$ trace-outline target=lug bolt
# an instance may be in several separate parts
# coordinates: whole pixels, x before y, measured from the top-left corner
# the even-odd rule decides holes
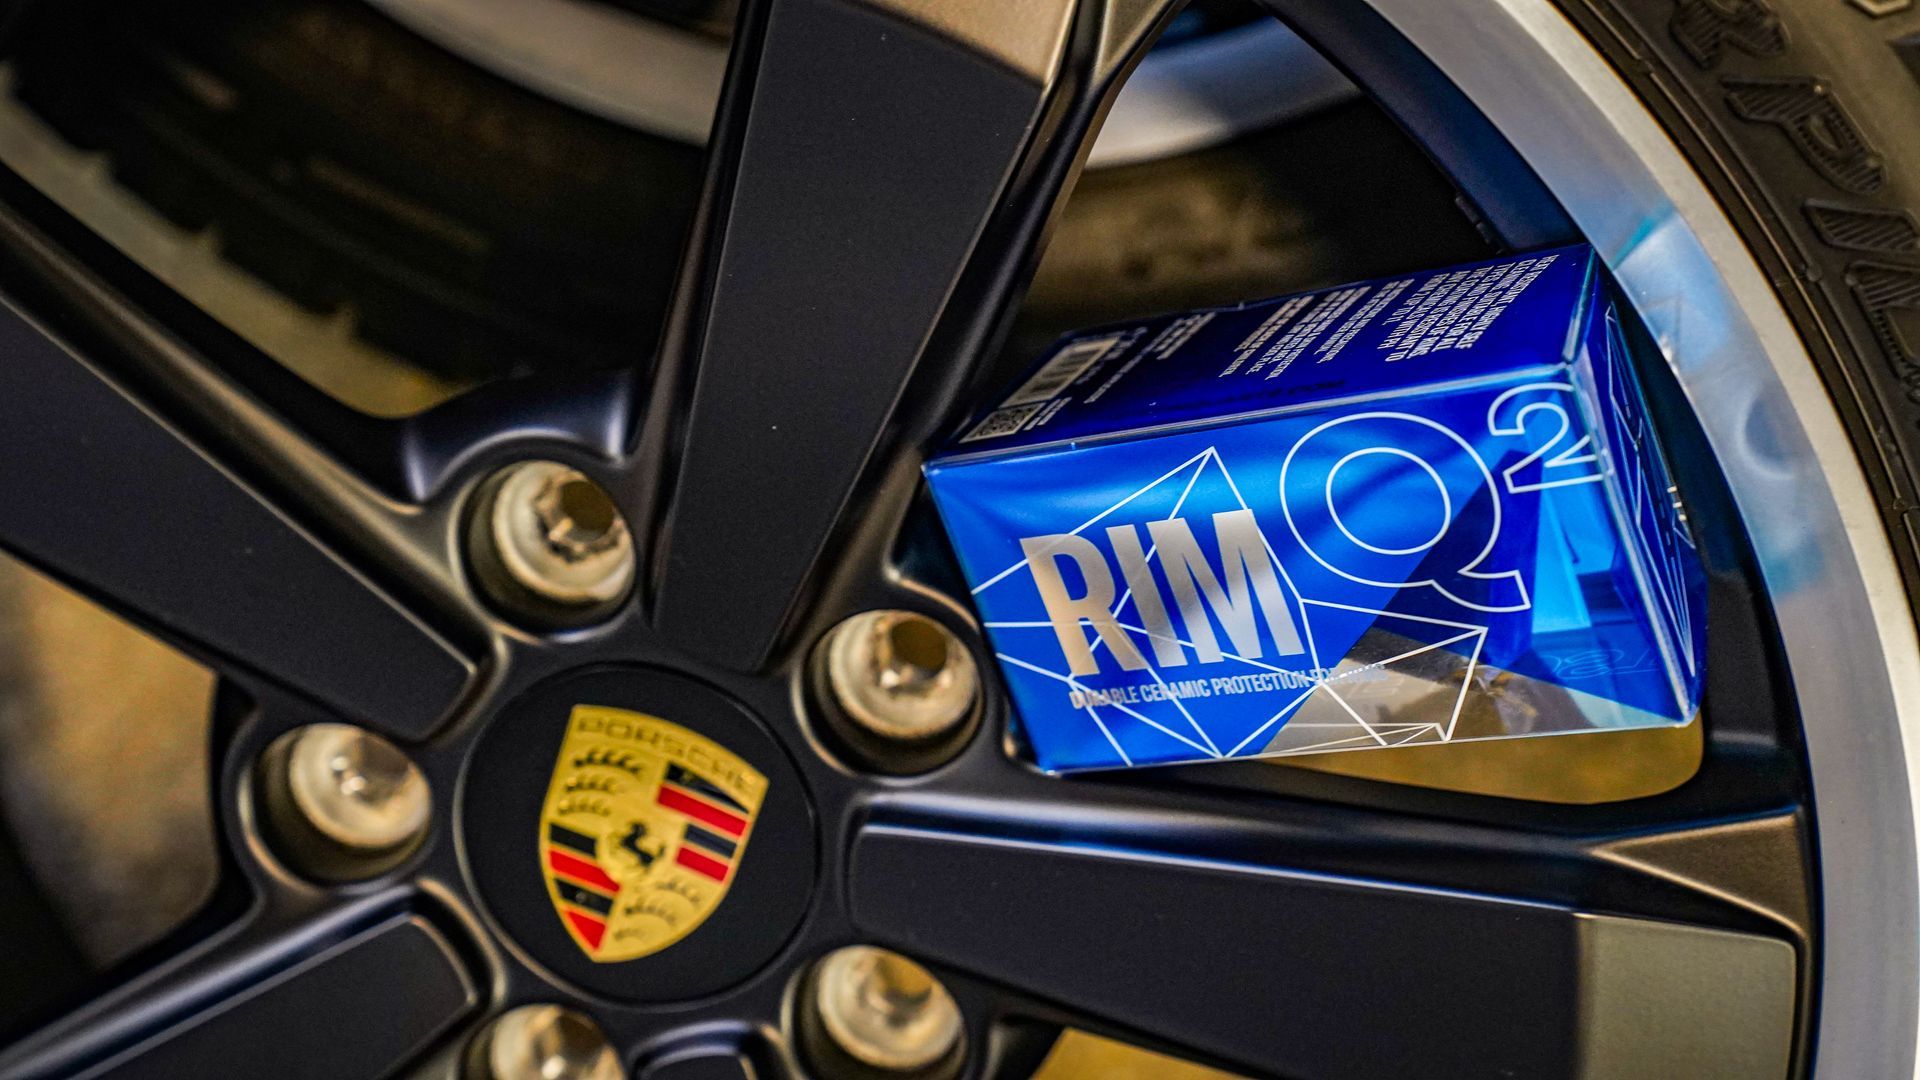
[[[835,1047],[866,1067],[902,1074],[926,1073],[951,1060],[962,1038],[962,1019],[958,1007],[943,985],[922,966],[892,951],[866,946],[850,946],[829,954],[817,967],[813,983],[813,1006],[822,1027]]]
[[[576,469],[552,461],[529,461],[512,466],[495,479],[492,495],[473,535],[475,561],[482,583],[503,605],[541,621],[570,622],[600,615],[626,595],[635,576],[635,559],[631,533],[615,502],[603,487]]]
[[[422,773],[400,749],[378,735],[350,725],[326,723],[301,728],[279,739],[262,759],[259,789],[268,826],[289,861],[318,877],[343,880],[372,876],[398,863],[412,852],[426,832],[431,812],[430,789]]]
[[[941,623],[920,614],[898,610],[863,612],[844,621],[831,632],[826,653],[827,674],[835,698],[847,715],[872,734],[895,740],[928,740],[947,733],[966,718],[978,694],[978,676],[972,657],[963,644]]]
[[[341,724],[318,724],[300,730],[291,748],[287,777],[294,803],[318,830],[347,847],[368,851],[385,851],[409,842],[425,829],[431,804],[425,779],[409,759],[389,742],[364,730]]]
[[[479,1080],[623,1080],[625,1073],[604,1034],[591,1019],[579,1013],[553,1005],[531,1005],[509,1010],[490,1025],[477,1048],[469,1072]]]

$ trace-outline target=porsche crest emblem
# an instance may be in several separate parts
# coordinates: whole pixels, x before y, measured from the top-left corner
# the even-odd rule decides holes
[[[554,764],[541,815],[539,849],[549,897],[570,938],[594,962],[613,963],[645,957],[669,947],[701,925],[722,902],[738,869],[767,789],[765,777],[720,744],[676,724],[646,714],[594,705],[575,706]]]

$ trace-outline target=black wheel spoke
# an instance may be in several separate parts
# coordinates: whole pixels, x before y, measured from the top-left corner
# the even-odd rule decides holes
[[[419,916],[394,908],[390,900],[351,904],[302,918],[263,911],[0,1052],[0,1076],[21,1080],[59,1077],[168,1078],[195,1076],[267,1076],[373,1080],[391,1073],[450,1029],[478,1000],[478,990],[446,939]]]
[[[1044,1062],[1058,1040],[1061,1028],[1051,1019],[1037,1017],[1022,1008],[1028,1003],[1011,999],[1003,988],[952,969],[943,973],[942,982],[958,1003],[966,1023],[966,1073],[977,1077],[1028,1080]]]
[[[672,491],[672,527],[659,558],[658,626],[677,644],[735,667],[752,669],[763,659],[877,445],[889,436],[896,406],[970,262],[1018,261],[1020,244],[983,254],[975,250],[1041,115],[1072,5],[1050,1],[1029,6],[1022,22],[937,18],[938,5],[900,4],[872,5],[836,0],[773,0],[741,36],[732,103],[722,111],[711,228],[691,265],[705,303],[691,318],[695,374]],[[947,392],[914,393],[921,415],[935,417],[952,392]]]
[[[1093,805],[1068,803],[1053,812],[1034,804],[972,814],[967,807],[876,818],[856,839],[849,880],[854,921],[880,943],[995,981],[1057,1009],[1065,1022],[1143,1040],[1211,1063],[1295,1077],[1574,1075],[1582,1062],[1604,1061],[1629,1069],[1652,1053],[1708,1062],[1730,1058],[1756,1069],[1785,1068],[1798,978],[1794,946],[1781,938],[1671,920],[1610,915],[1524,886],[1528,871],[1558,845],[1546,837],[1508,861],[1503,890],[1487,889],[1488,840],[1468,827],[1455,853],[1429,844],[1412,876],[1327,872],[1315,843],[1369,847],[1353,819],[1327,812],[1327,826],[1270,825],[1164,807],[1108,815],[1107,834],[1052,826],[1098,813]],[[1625,1013],[1662,1016],[1658,1030],[1629,1038],[1615,1027]],[[1449,866],[1457,885],[1433,885],[1433,866]]]
[[[741,1055],[730,1051],[702,1052],[675,1056],[650,1066],[640,1074],[642,1080],[753,1080],[764,1073],[771,1072],[772,1077],[784,1077],[789,1075],[777,1066],[772,1070],[757,1070],[752,1062]]]
[[[414,736],[428,731],[446,712],[471,677],[470,662],[186,435],[151,411],[89,362],[10,306],[0,311],[0,346],[6,354],[0,410],[0,545],[221,666],[275,679],[358,721]]]

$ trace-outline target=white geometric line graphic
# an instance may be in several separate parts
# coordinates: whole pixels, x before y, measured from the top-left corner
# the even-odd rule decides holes
[[[1469,657],[1465,674],[1452,714],[1444,731],[1440,733],[1441,741],[1452,741],[1464,704],[1466,694],[1486,640],[1484,631],[1475,641],[1473,650]]]
[[[1367,670],[1381,669],[1390,664],[1461,642],[1471,637],[1474,641],[1449,720],[1443,729],[1433,725],[1439,732],[1441,741],[1451,741],[1466,699],[1466,692],[1470,685],[1489,631],[1488,626],[1360,607],[1327,601],[1309,600],[1303,603],[1364,614],[1447,627],[1464,631],[1460,635],[1432,644],[1422,646],[1383,660],[1374,662],[1344,673],[1338,673],[1328,678],[1335,679]],[[1347,703],[1336,697],[1344,707]]]
[[[1209,447],[1194,466],[1194,472],[1165,520],[1171,521],[1177,518],[1188,496],[1204,471],[1207,457],[1217,457],[1213,447]],[[1218,747],[1181,701],[1176,697],[1171,697],[1172,702],[1206,744],[1209,751],[1216,758],[1221,756]],[[1130,584],[1109,613],[1115,617],[1132,595],[1133,590]],[[1166,690],[1166,685],[1156,666],[1149,663],[1148,669],[1159,686]],[[1105,642],[1105,636],[1096,635],[1096,639],[1089,651],[1090,655],[1096,653]],[[1158,548],[1157,541],[1146,550],[1143,561],[1150,563]]]
[[[1342,707],[1366,732],[1371,737],[1382,746],[1388,745],[1385,740],[1372,725],[1367,722],[1348,702],[1329,686],[1323,682],[1321,689],[1334,701]]]
[[[1289,750],[1289,754],[1324,751],[1342,748],[1352,748],[1357,749],[1367,745],[1377,745],[1374,739],[1366,734],[1354,736],[1296,747]]]
[[[1132,760],[1104,722],[1090,704],[1082,708],[1119,756],[1124,764],[1131,767]],[[995,656],[1003,661],[1064,681],[1073,689],[1084,690],[1073,678],[1059,675],[1004,653],[996,652]]]
[[[1209,447],[1202,455],[1195,467],[1193,476],[1189,478],[1185,487],[1169,513],[1163,520],[1171,521],[1178,517],[1188,497],[1204,471],[1206,460],[1215,454],[1214,447]],[[1133,595],[1133,589],[1130,584],[1122,593],[1109,614],[1116,617],[1121,609]],[[1143,561],[1150,564],[1157,551],[1157,540],[1150,544],[1144,554]],[[1090,652],[1097,652],[1105,643],[1105,637],[1097,637],[1091,647]]]
[[[1333,674],[1324,678],[1324,682],[1331,683],[1369,670],[1378,669],[1416,655],[1448,646],[1478,635],[1479,631],[1469,630],[1453,637],[1427,645],[1420,646],[1381,660],[1371,661],[1364,666]]]
[[[1443,742],[1452,740],[1489,631],[1484,625],[1307,598],[1300,593],[1264,530],[1258,530],[1262,545],[1297,609],[1311,668],[1305,672],[1222,650],[1221,658],[1267,672],[1311,680],[1250,733],[1224,753],[1182,697],[1173,693],[1158,666],[1149,660],[1147,670],[1173,708],[1181,714],[1200,741],[1196,741],[1121,701],[1087,702],[1082,708],[1124,765],[1133,761],[1100,711],[1109,707],[1180,743],[1206,759],[1232,758],[1253,746],[1320,690],[1354,722],[1299,721],[1300,729],[1360,727],[1364,733],[1286,748],[1286,753],[1333,749],[1351,745],[1393,746],[1432,736]],[[1472,638],[1472,646],[1447,722],[1372,723],[1331,685],[1370,672],[1382,671],[1411,658],[1459,645]],[[1323,667],[1311,612],[1315,607],[1444,628],[1455,632],[1439,640],[1343,671],[1329,671]],[[1180,494],[1163,521],[1179,517],[1211,460],[1239,509],[1252,510],[1216,447],[1208,447],[1079,525],[1070,535],[1081,533],[1189,469]],[[1147,641],[1169,641],[1196,652],[1198,647],[1184,636],[1153,632],[1142,626],[1120,622],[1117,615],[1133,596],[1130,585],[1110,610],[1116,627]],[[1076,678],[1003,652],[995,653],[1003,662],[1061,683],[1084,694],[1097,694]],[[993,620],[983,624],[991,630],[1055,630],[1049,620]],[[974,589],[975,595],[1029,565],[1023,558]],[[1106,641],[1096,634],[1089,651],[1098,650]],[[1156,543],[1146,549],[1145,559],[1151,560],[1158,548]]]
[[[1130,757],[1106,724],[1097,714],[1090,704],[1082,708],[1106,739],[1108,743],[1114,750],[1125,766],[1131,767],[1133,763]]]
[[[1461,633],[1344,671],[1320,677],[1274,712],[1268,719],[1223,755],[1216,747],[1212,752],[1119,702],[1110,706],[1213,758],[1236,756],[1316,691],[1323,688],[1368,734],[1334,742],[1357,741],[1391,745],[1386,736],[1406,734],[1405,743],[1430,730],[1442,743],[1452,740],[1488,629],[1482,626],[1316,600],[1305,600],[1306,604],[1459,629]],[[1430,722],[1374,725],[1363,719],[1329,684],[1388,667],[1415,656],[1447,648],[1473,638],[1473,646],[1448,720],[1444,725]],[[1084,692],[1088,689],[1074,678],[1004,654],[997,654],[1022,668],[1041,674]],[[1047,621],[986,623],[992,628],[1053,628]],[[1225,652],[1224,657],[1274,672],[1294,672]],[[1159,636],[1131,624],[1116,624],[1125,629],[1149,637]],[[1346,726],[1301,721],[1299,728]],[[1329,743],[1289,749],[1289,753],[1326,747]],[[1084,710],[1098,722],[1097,712],[1090,706]],[[1170,638],[1191,649],[1192,643],[1180,638]],[[1112,734],[1103,722],[1099,728],[1111,740]],[[1193,719],[1184,708],[1181,713]]]
[[[1121,703],[1114,702],[1107,705],[1128,715],[1199,752],[1215,758],[1221,756],[1217,750],[1211,750]],[[1072,677],[1056,673],[1003,653],[996,653],[997,657],[1020,667],[1065,683],[1074,689],[1087,693],[1088,689]]]
[[[1322,667],[1312,629],[1304,607],[1305,599],[1298,590],[1263,530],[1257,530],[1260,536],[1264,547],[1277,570],[1288,591],[1301,606],[1302,630],[1308,646],[1312,668],[1317,670]],[[1246,501],[1225,462],[1216,450],[1210,449],[1223,477],[1241,509],[1251,512],[1251,508]]]
[[[1228,758],[1234,756],[1307,698],[1318,688],[1319,684],[1310,687],[1291,700],[1227,753]]]
[[[1487,633],[1489,628],[1483,625],[1461,622],[1434,617],[1392,612],[1335,602],[1316,599],[1306,599],[1302,603],[1323,607],[1348,611],[1355,613],[1390,617],[1403,620],[1447,627],[1467,631]]]
[[[1190,465],[1200,461],[1213,452],[1209,448],[1119,501],[1071,531],[1068,535],[1076,535],[1123,507]],[[971,590],[972,596],[977,594],[1027,565],[1028,560],[1025,557]]]

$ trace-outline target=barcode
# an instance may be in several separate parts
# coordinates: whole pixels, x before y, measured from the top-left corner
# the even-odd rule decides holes
[[[1002,403],[1003,408],[1050,400],[1074,381],[1089,367],[1103,356],[1119,339],[1118,335],[1072,343],[1045,364]]]
[[[1016,434],[1028,420],[1044,406],[1044,401],[995,410],[984,418],[959,441],[967,442]]]

